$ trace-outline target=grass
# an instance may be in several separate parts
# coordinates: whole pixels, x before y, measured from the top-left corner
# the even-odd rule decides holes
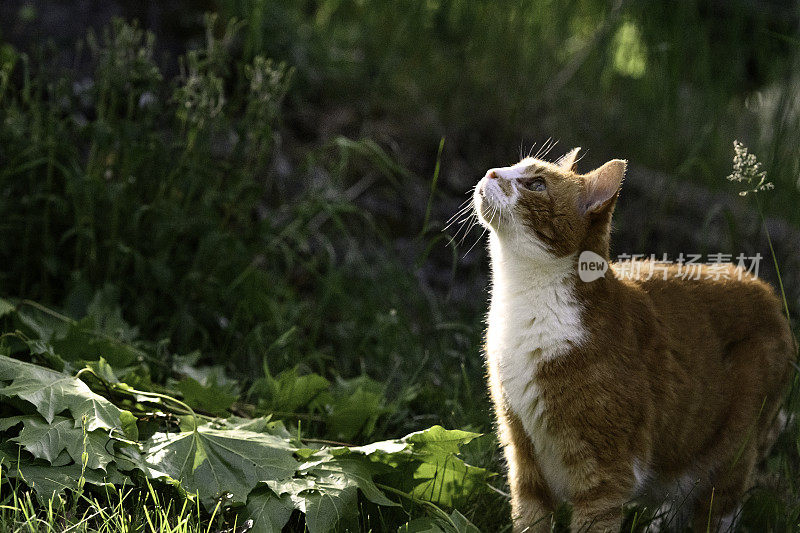
[[[796,68],[800,49],[790,17],[769,17],[739,1],[715,14],[689,1],[660,6],[575,0],[564,3],[442,0],[411,5],[386,0],[300,1],[229,0],[218,4],[196,46],[180,60],[162,60],[156,39],[137,25],[118,21],[84,40],[75,55],[52,59],[45,46],[20,51],[0,41],[0,214],[0,292],[42,302],[76,319],[93,312],[131,338],[153,341],[161,356],[143,364],[139,377],[148,383],[167,384],[189,353],[200,352],[200,365],[219,365],[246,390],[267,361],[270,372],[318,373],[335,383],[366,374],[379,381],[386,411],[363,441],[391,437],[434,424],[493,432],[480,348],[485,299],[485,266],[463,254],[469,246],[446,248],[439,230],[481,170],[514,159],[519,146],[557,137],[565,149],[578,144],[591,147],[586,164],[616,156],[716,188],[729,171],[732,139],[741,138],[759,155],[779,194],[761,195],[765,213],[798,224],[800,117]],[[25,491],[3,483],[0,529],[43,532],[55,523],[77,531],[206,531],[214,521],[164,496],[161,488],[82,497],[57,509],[40,505]],[[781,440],[769,468],[780,480],[777,490],[757,492],[744,518],[754,524],[774,519],[777,529],[790,530],[798,515],[796,434]],[[508,526],[508,509],[501,499],[477,501],[461,512],[489,530]],[[503,467],[493,440],[467,449],[468,462],[498,471]]]
[[[140,531],[159,533],[208,533],[218,531],[223,522],[217,512],[203,513],[197,501],[169,499],[148,483],[144,489],[124,488],[109,489],[105,494],[97,495],[80,492],[52,500],[46,505],[42,505],[30,491],[22,489],[2,492],[3,497],[0,501],[0,530],[4,532],[35,533],[53,531],[83,533],[118,533]]]

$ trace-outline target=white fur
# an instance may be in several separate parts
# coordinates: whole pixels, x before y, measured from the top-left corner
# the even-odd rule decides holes
[[[647,464],[638,458],[634,458],[632,467],[635,482],[633,492],[636,495],[640,495],[644,493],[652,483],[652,479],[653,475],[652,470]]]
[[[536,381],[536,374],[541,363],[560,356],[583,341],[586,334],[581,319],[582,309],[577,300],[570,280],[575,274],[575,256],[556,258],[529,232],[513,220],[513,206],[519,194],[515,183],[511,195],[506,194],[493,178],[485,177],[476,189],[476,208],[485,215],[495,213],[499,222],[484,220],[484,224],[491,226],[490,247],[492,270],[492,292],[487,331],[487,354],[490,371],[498,377],[505,398],[513,412],[519,417],[534,446],[540,468],[552,492],[561,499],[567,500],[571,493],[568,473],[563,463],[561,445],[548,429],[547,412]],[[521,176],[523,168],[519,165],[494,170],[503,178]]]
[[[476,187],[473,194],[474,207],[480,215],[481,223],[488,228],[492,229],[492,234],[500,236],[504,247],[508,250],[513,250],[518,257],[531,259],[538,258],[547,264],[552,257],[541,242],[528,230],[518,223],[514,211],[514,207],[520,196],[518,180],[527,175],[526,170],[533,164],[529,158],[512,166],[490,169]],[[490,178],[492,172],[512,185],[510,194],[501,187],[497,179]]]
[[[643,479],[644,483],[639,487],[634,496],[642,498],[648,505],[654,505],[654,519],[648,530],[657,531],[667,530],[684,531],[689,525],[699,490],[697,477],[688,472],[675,479],[665,481],[654,477],[652,471],[646,467],[641,467],[641,463],[635,458],[634,463],[634,473],[638,464],[641,472],[646,473]]]
[[[734,531],[739,519],[741,512],[741,506],[737,506],[732,512],[722,517],[719,525],[718,532],[729,532]]]
[[[502,178],[510,180],[518,179],[526,175],[526,172],[534,160],[526,158],[515,164],[507,167],[502,167],[491,169],[488,173],[494,172]]]

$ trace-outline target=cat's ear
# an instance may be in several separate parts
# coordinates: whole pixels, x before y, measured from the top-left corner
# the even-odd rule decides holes
[[[585,191],[582,206],[584,213],[595,212],[600,210],[608,204],[610,200],[615,197],[619,190],[626,170],[627,161],[616,159],[608,162],[585,175]]]
[[[576,147],[571,150],[556,161],[556,165],[566,170],[574,170],[575,168],[576,158],[581,147]]]

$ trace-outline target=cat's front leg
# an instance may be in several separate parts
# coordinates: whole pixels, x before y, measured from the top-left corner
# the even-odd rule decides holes
[[[551,531],[555,503],[538,466],[532,444],[518,417],[510,411],[504,409],[501,413],[501,437],[509,470],[508,477],[510,486],[513,529],[514,533],[543,533]]]
[[[541,479],[537,479],[534,472],[520,472],[518,466],[510,462],[509,471],[509,477],[511,493],[511,511],[514,533],[543,533],[551,531],[553,516],[553,508],[545,492],[545,488],[541,483]],[[506,454],[515,453],[513,449],[506,448]]]
[[[542,497],[541,491],[542,487],[532,483],[530,476],[521,475],[517,472],[510,472],[511,498],[511,513],[514,533],[543,533],[551,531],[553,516],[553,511],[546,498]]]
[[[619,532],[622,525],[623,513],[623,506],[629,499],[628,495],[619,489],[624,483],[617,482],[615,483],[605,483],[579,493],[573,498],[572,531],[581,532],[608,532],[615,533]]]
[[[615,533],[619,532],[622,525],[622,517],[621,510],[616,507],[612,509],[592,510],[577,508],[573,508],[572,531],[579,532],[592,532]]]

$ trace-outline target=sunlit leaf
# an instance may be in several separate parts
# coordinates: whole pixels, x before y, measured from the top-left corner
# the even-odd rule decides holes
[[[278,497],[270,490],[266,488],[254,490],[249,496],[245,510],[238,516],[245,520],[249,519],[253,521],[250,531],[254,533],[280,533],[294,510],[294,505],[288,495]]]
[[[203,501],[208,503],[221,496],[230,493],[232,501],[245,503],[249,493],[260,481],[290,478],[296,470],[298,464],[292,455],[293,447],[281,438],[271,435],[240,430],[220,430],[201,427],[194,431],[171,434],[160,433],[153,436],[147,448],[146,462],[154,468],[181,482],[188,492],[197,492]]]
[[[61,453],[66,450],[75,463],[82,464],[82,454],[86,451],[86,468],[105,470],[107,464],[113,460],[113,455],[109,453],[110,437],[101,430],[89,432],[80,427],[75,428],[75,421],[58,415],[50,424],[34,417],[25,417],[24,426],[19,436],[13,440],[21,445],[35,457],[47,460],[54,464]]]
[[[4,356],[0,356],[0,381],[11,381],[10,385],[0,386],[0,397],[18,397],[33,404],[48,423],[53,421],[56,415],[67,410],[72,414],[76,428],[85,425],[87,431],[93,431],[97,429],[112,429],[120,427],[120,410],[106,399],[92,392],[86,384],[76,378]]]
[[[0,318],[14,312],[15,306],[8,301],[4,299],[0,298]]]

